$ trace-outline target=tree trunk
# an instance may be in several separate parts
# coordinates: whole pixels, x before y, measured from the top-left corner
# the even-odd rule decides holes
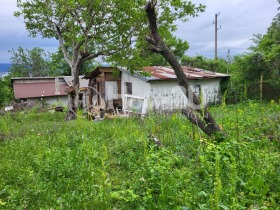
[[[181,111],[192,123],[196,125],[204,131],[208,135],[219,134],[223,133],[219,127],[212,116],[208,109],[201,104],[200,100],[194,93],[190,87],[189,82],[178,60],[174,54],[166,45],[160,36],[157,25],[157,18],[155,10],[156,2],[152,1],[148,1],[145,8],[146,12],[149,22],[150,31],[150,35],[146,36],[146,40],[150,45],[153,52],[161,54],[172,67],[177,77],[179,84],[183,88],[188,99],[192,106]]]
[[[66,121],[75,120],[77,117],[78,104],[79,86],[79,69],[80,65],[72,65],[71,68],[71,72],[73,80],[72,81],[72,86],[69,86],[69,88],[67,88],[65,92],[68,94],[68,110],[65,119]]]

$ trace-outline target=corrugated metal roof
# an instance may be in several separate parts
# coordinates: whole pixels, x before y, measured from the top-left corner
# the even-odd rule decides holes
[[[161,80],[173,80],[177,79],[176,74],[175,76],[174,70],[170,67],[153,66],[151,67],[144,67],[143,70],[144,72],[149,73],[150,73],[150,76],[144,76],[144,77],[146,81]],[[186,66],[182,66],[182,68],[184,72],[188,79],[202,79],[217,78],[230,77],[230,75],[219,73],[209,71],[197,68],[193,68]]]
[[[64,91],[68,86],[65,84],[61,84],[59,85],[60,89],[60,93],[58,94],[55,93],[55,82],[43,82],[37,83],[39,82],[36,82],[32,83],[13,83],[14,89],[15,98],[19,99],[22,98],[34,98],[41,97],[56,96],[60,96],[67,95]]]

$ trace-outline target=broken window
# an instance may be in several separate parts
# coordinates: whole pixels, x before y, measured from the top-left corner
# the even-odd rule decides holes
[[[124,87],[125,85],[124,91],[125,89],[125,94],[130,95],[132,95],[132,83],[130,82],[125,82],[125,83]]]

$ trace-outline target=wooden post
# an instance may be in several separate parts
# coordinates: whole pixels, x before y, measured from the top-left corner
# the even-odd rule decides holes
[[[263,91],[263,73],[260,78],[260,101],[262,101],[263,93],[262,95]]]

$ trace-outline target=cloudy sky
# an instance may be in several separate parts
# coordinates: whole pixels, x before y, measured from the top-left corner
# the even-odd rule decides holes
[[[191,2],[205,4],[207,7],[205,12],[200,14],[200,16],[195,18],[190,18],[189,22],[185,23],[178,23],[179,28],[176,34],[180,38],[189,42],[190,48],[187,53],[189,56],[202,55],[210,58],[214,58],[214,40],[215,28],[213,22],[216,14],[221,13],[218,17],[218,26],[222,25],[218,32],[218,56],[225,59],[229,48],[231,56],[246,52],[246,50],[252,43],[253,34],[264,34],[278,11],[277,9],[279,5],[277,0],[194,0]],[[26,49],[31,49],[34,47],[39,47],[51,52],[55,52],[58,46],[57,40],[52,40],[37,38],[33,38],[29,37],[22,20],[17,18],[13,17],[13,13],[17,10],[16,4],[16,0],[0,0],[0,59],[0,63],[10,63],[10,55],[9,50],[13,49],[17,50],[20,46]]]

